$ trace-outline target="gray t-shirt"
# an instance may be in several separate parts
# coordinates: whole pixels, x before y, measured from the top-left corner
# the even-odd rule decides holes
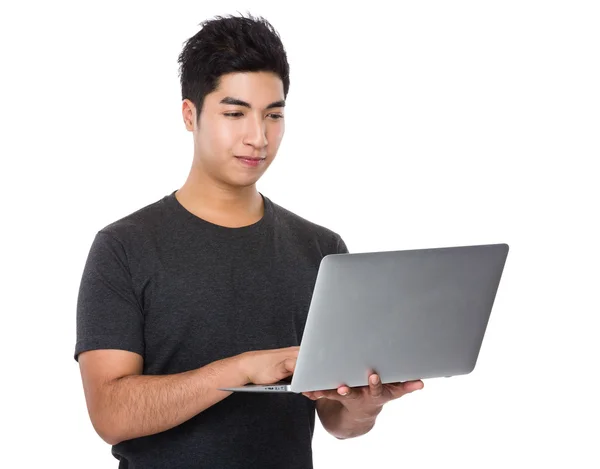
[[[301,340],[320,260],[327,254],[348,252],[343,240],[335,232],[310,222],[279,206],[263,195],[265,213],[261,220],[249,227],[227,228],[210,223],[194,215],[178,202],[175,192],[101,229],[95,236],[83,272],[77,304],[77,339],[74,357],[86,350],[111,348],[136,352],[144,357],[144,375],[166,375],[198,368],[220,359],[248,351],[298,346]],[[111,449],[121,468],[133,469],[174,468],[312,468],[311,445],[315,421],[315,403],[300,394],[235,393],[175,428],[158,434],[122,442]]]

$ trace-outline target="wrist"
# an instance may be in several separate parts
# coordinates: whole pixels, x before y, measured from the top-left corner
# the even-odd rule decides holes
[[[242,383],[242,385],[251,384],[252,381],[249,375],[247,364],[247,353],[243,353],[236,356],[231,357],[230,359],[237,375]]]
[[[382,406],[363,408],[353,408],[350,404],[350,406],[343,405],[344,410],[346,411],[349,418],[354,421],[363,423],[368,422],[375,422],[378,416],[382,409]]]

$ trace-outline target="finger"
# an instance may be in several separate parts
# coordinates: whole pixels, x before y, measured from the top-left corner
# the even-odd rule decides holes
[[[340,395],[338,392],[339,391],[335,389],[333,390],[327,390],[315,391],[311,393],[313,400],[323,399],[327,399],[332,400],[341,401],[345,399],[345,397]]]
[[[405,392],[409,393],[412,392],[423,389],[424,387],[424,383],[420,380],[416,380],[414,381],[409,381],[404,383],[403,387]]]
[[[416,381],[411,381],[392,383],[385,385],[395,398],[402,396],[423,388],[424,386],[423,382],[419,380],[414,380]]]
[[[296,363],[296,359],[294,358],[288,358],[282,362],[282,371],[285,373],[291,373],[294,371]]]
[[[360,393],[345,385],[338,387],[337,392],[338,396],[345,400],[355,399],[359,397]]]
[[[292,357],[296,357],[299,355],[299,351],[300,347],[299,346],[296,346],[292,347],[286,348],[280,350],[287,355],[291,355]]]
[[[319,395],[319,391],[311,391],[309,392],[302,392],[303,395],[312,400],[315,400],[319,398],[324,397]]]
[[[343,401],[349,399],[355,399],[359,397],[361,393],[347,386],[342,386],[338,388],[333,390],[328,390],[316,391],[301,393],[313,400],[324,399],[322,398],[339,401]]]
[[[288,347],[276,349],[273,349],[272,352],[277,353],[283,354],[283,355],[296,357],[298,356],[300,347],[298,346],[291,346],[293,347]]]
[[[369,393],[372,398],[380,398],[383,393],[383,389],[384,389],[379,376],[376,374],[372,374],[369,379]]]

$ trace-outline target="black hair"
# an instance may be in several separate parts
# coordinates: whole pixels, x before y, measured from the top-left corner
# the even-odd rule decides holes
[[[284,97],[287,97],[289,86],[289,66],[285,49],[278,33],[268,21],[261,17],[248,16],[218,16],[200,23],[200,31],[183,43],[184,47],[178,58],[182,100],[188,99],[196,105],[198,121],[205,96],[217,88],[222,75],[235,72],[256,72],[263,71],[275,73],[283,81]]]

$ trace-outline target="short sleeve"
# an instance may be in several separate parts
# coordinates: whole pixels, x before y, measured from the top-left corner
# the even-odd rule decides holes
[[[341,237],[338,236],[337,246],[336,253],[339,254],[345,254],[349,253],[349,251],[344,241]]]
[[[85,351],[97,349],[117,349],[131,351],[144,356],[144,336],[143,311],[134,291],[132,279],[128,264],[126,252],[120,241],[113,235],[99,230],[93,241],[83,271],[77,301],[75,360],[78,360],[78,355]]]

